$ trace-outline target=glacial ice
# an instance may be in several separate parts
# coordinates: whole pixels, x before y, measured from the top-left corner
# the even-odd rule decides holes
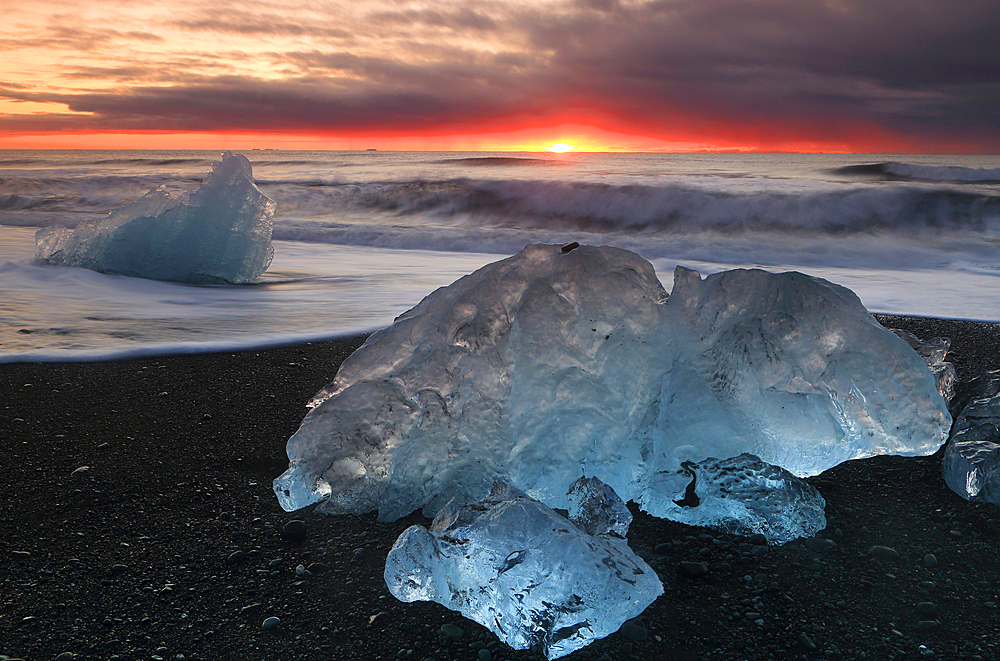
[[[847,460],[879,454],[923,455],[933,453],[945,440],[951,419],[925,362],[905,342],[880,326],[850,290],[805,274],[738,270],[701,277],[697,272],[678,267],[669,298],[649,263],[633,253],[613,248],[530,245],[516,255],[484,267],[435,292],[370,339],[343,364],[334,381],[319,392],[298,431],[288,440],[289,469],[273,483],[280,503],[289,512],[321,500],[320,511],[360,513],[378,509],[380,520],[394,520],[421,507],[431,516],[453,498],[470,503],[487,495],[494,479],[503,479],[553,508],[568,508],[565,486],[583,475],[599,478],[622,497],[659,516],[728,528],[741,497],[726,503],[707,495],[699,506],[680,505],[693,478],[684,465],[700,466],[704,489],[715,482],[784,485],[776,491],[798,499],[781,505],[771,495],[763,510],[804,507],[790,518],[803,522],[802,532],[784,522],[764,526],[755,519],[772,541],[786,541],[816,526],[815,499],[790,478],[814,475]],[[747,453],[763,464],[725,464]],[[723,477],[729,469],[746,478]]]
[[[902,329],[889,329],[895,334],[901,338],[923,358],[934,376],[937,389],[940,395],[949,403],[954,396],[957,379],[957,374],[953,364],[945,361],[951,342],[950,338],[936,337],[929,340],[922,340],[912,333]]]
[[[664,591],[655,572],[631,551],[624,540],[611,535],[590,535],[578,529],[572,522],[508,484],[496,481],[484,501],[464,505],[453,499],[440,510],[428,529],[414,524],[400,535],[387,557],[384,578],[391,593],[402,602],[435,601],[483,625],[516,650],[539,646],[548,659],[559,658],[617,630],[627,620],[637,616]]]
[[[597,478],[582,476],[571,485],[567,494],[569,519],[582,531],[589,535],[612,534],[625,539],[633,517],[626,504],[611,487],[602,482]]]
[[[967,500],[980,500],[1000,505],[1000,371],[984,371],[968,382],[960,385],[956,403],[960,408],[944,453],[942,468],[945,481],[952,490]]]
[[[685,462],[680,473],[691,482],[685,494],[687,502],[658,499],[649,509],[649,514],[695,526],[705,526],[744,536],[763,534],[769,541],[784,542],[803,537],[812,537],[826,527],[825,501],[816,488],[782,468],[768,464],[749,453],[726,459],[708,459],[698,463]],[[673,485],[667,484],[663,490],[668,492]]]
[[[156,188],[137,200],[113,211],[102,221],[82,223],[74,231],[64,227],[46,227],[36,233],[36,261],[59,265],[83,267],[99,272],[163,280],[196,283],[243,283],[251,281],[265,271],[272,258],[271,221],[276,205],[260,191],[254,183],[250,162],[245,157],[227,152],[214,166],[201,187],[186,200],[183,196],[175,197],[162,187]]]

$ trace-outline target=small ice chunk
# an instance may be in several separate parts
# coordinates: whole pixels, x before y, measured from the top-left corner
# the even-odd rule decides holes
[[[957,381],[957,374],[953,364],[945,360],[951,344],[950,338],[936,337],[926,341],[922,340],[911,332],[901,329],[889,329],[895,334],[902,339],[923,358],[934,376],[938,392],[946,401],[950,401],[954,395]]]
[[[696,463],[687,461],[676,476],[660,476],[663,490],[675,489],[675,500],[659,499],[651,514],[692,525],[709,527],[733,534],[748,536],[759,533],[764,535],[770,543],[782,544],[801,537],[811,537],[826,527],[825,502],[815,487],[779,467],[768,464],[753,455],[743,454],[736,457],[721,460],[709,459]]]
[[[259,190],[253,180],[250,162],[245,157],[227,152],[214,166],[201,187],[186,199],[172,195],[162,187],[155,188],[138,200],[112,211],[105,220],[81,223],[74,231],[64,227],[46,227],[36,233],[36,260],[50,264],[81,267],[105,273],[191,283],[247,283],[263,273],[272,260],[271,221],[276,205]]]
[[[612,534],[625,539],[633,517],[625,503],[612,488],[595,477],[581,477],[571,485],[567,497],[569,504],[568,512],[570,520],[581,530],[589,535]]]
[[[929,340],[922,340],[917,336],[909,331],[901,329],[891,329],[889,330],[905,341],[930,365],[944,361],[950,348],[951,342],[950,338],[940,337],[936,337]]]
[[[957,417],[943,457],[942,468],[945,481],[951,489],[964,498],[971,500],[980,500],[1000,505],[1000,371],[984,371],[971,381],[960,385],[956,399],[962,407]]]
[[[416,524],[402,533],[387,556],[384,577],[390,592],[402,602],[433,601],[459,612],[489,629],[515,650],[538,646],[549,660],[561,657],[618,630],[624,622],[641,614],[664,590],[654,570],[634,554],[623,539],[607,535],[589,536],[556,512],[508,484],[496,481],[485,501],[463,505],[451,500],[436,516],[429,530]]]

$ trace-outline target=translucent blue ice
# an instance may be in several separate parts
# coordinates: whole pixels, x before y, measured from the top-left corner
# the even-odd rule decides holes
[[[656,573],[617,536],[587,534],[556,512],[511,486],[497,481],[484,501],[468,504],[450,501],[436,516],[429,530],[416,524],[402,533],[387,556],[384,578],[392,594],[403,602],[434,601],[459,612],[489,629],[515,650],[538,646],[548,659],[556,659],[618,630],[625,621],[641,614],[664,590]]]
[[[972,380],[962,385],[961,399],[966,400],[956,415],[956,420],[943,457],[942,467],[944,479],[950,488],[965,499],[989,502],[1000,505],[1000,371],[983,371]]]
[[[41,229],[36,234],[36,260],[52,264],[81,267],[101,272],[162,280],[197,283],[243,283],[251,281],[265,271],[272,258],[271,221],[276,205],[259,190],[254,182],[250,163],[245,157],[226,152],[207,177],[203,185],[186,200],[182,196],[176,197],[161,187],[154,189],[138,200],[113,211],[102,221],[81,223],[75,230],[56,226]]]
[[[880,454],[923,455],[934,453],[945,439],[952,420],[924,360],[901,339],[879,325],[850,290],[804,274],[735,269],[706,277],[678,267],[669,298],[647,261],[628,251],[607,247],[530,245],[513,257],[493,263],[435,292],[370,339],[343,364],[335,380],[318,393],[298,432],[288,441],[289,469],[273,483],[281,505],[290,511],[321,500],[320,509],[331,513],[379,511],[380,520],[394,520],[422,507],[431,516],[453,497],[467,503],[482,499],[500,478],[553,508],[568,508],[566,486],[583,475],[599,478],[620,496],[659,516],[728,528],[735,508],[708,497],[697,513],[682,505],[691,477],[683,467],[751,455],[763,464],[753,468],[753,487],[817,474],[844,461]],[[812,533],[815,500],[798,498],[809,490],[788,487],[789,498],[767,508],[804,506],[803,526],[765,526],[764,533],[777,542]]]

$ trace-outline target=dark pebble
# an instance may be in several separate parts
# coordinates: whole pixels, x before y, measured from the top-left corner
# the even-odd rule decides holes
[[[827,538],[819,537],[815,537],[804,540],[804,543],[807,548],[814,551],[827,551],[836,547],[837,545],[835,541]]]
[[[937,566],[938,562],[936,556],[933,554],[929,553],[924,556],[923,561],[924,566],[928,568],[933,568]]]
[[[767,545],[767,539],[764,535],[760,533],[756,533],[749,537],[749,542],[753,545]]]
[[[116,575],[126,572],[129,568],[125,565],[121,564],[114,564],[111,569],[112,573]]]
[[[240,615],[248,615],[252,616],[257,614],[263,607],[261,603],[255,603],[245,606],[240,609]]]
[[[280,618],[272,616],[265,619],[262,624],[262,629],[266,630],[270,630],[274,629],[279,626],[280,622]]]
[[[933,620],[922,620],[918,622],[918,628],[924,631],[935,632],[940,630],[942,625],[939,621]]]
[[[74,653],[70,652],[64,652],[56,656],[55,661],[72,661],[75,657]]]
[[[24,551],[12,551],[12,553],[16,558],[25,559],[30,558],[31,555],[30,552]]]
[[[246,554],[242,551],[235,551],[228,556],[226,562],[231,565],[235,565],[241,563],[246,560]]]
[[[452,640],[460,639],[465,634],[462,628],[450,623],[445,623],[440,628],[440,633]]]
[[[874,558],[878,559],[887,560],[897,559],[901,556],[896,550],[890,547],[876,545],[871,547],[869,550],[869,555]]]
[[[330,566],[324,563],[314,562],[309,564],[307,568],[308,571],[314,573],[322,573],[330,570]]]
[[[926,602],[920,602],[915,605],[915,609],[918,615],[929,617],[937,617],[937,609],[934,603],[924,601]]]
[[[646,629],[639,625],[630,621],[626,621],[621,627],[619,631],[628,641],[637,642],[646,640],[648,636]]]
[[[291,542],[300,542],[304,540],[306,536],[306,525],[304,521],[295,519],[290,521],[283,526],[281,533],[282,538]]]
[[[682,577],[691,578],[703,577],[710,571],[706,563],[687,561],[681,561],[678,566],[678,572]]]
[[[817,646],[811,638],[805,634],[800,634],[798,637],[798,641],[806,650],[813,651],[817,649]]]

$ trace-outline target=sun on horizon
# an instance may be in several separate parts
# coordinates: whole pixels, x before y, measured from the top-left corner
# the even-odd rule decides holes
[[[566,153],[572,151],[575,147],[566,143],[555,143],[545,147],[546,150],[556,153]]]

